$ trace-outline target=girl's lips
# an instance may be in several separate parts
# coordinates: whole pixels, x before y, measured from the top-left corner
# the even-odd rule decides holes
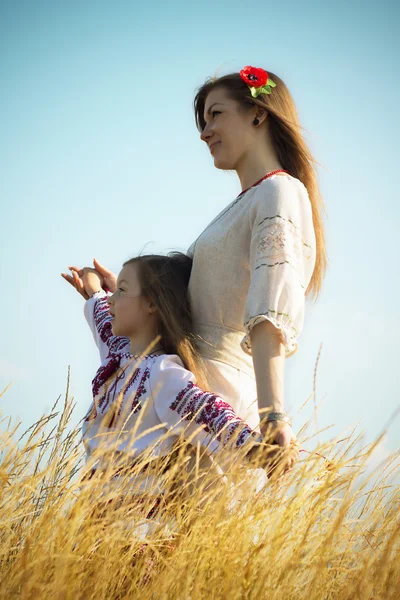
[[[211,153],[212,153],[214,149],[217,145],[221,143],[219,140],[218,142],[216,142],[212,143],[209,147]]]

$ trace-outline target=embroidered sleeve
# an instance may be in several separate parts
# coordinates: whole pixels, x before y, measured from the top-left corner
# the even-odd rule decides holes
[[[230,405],[214,394],[202,391],[196,384],[193,374],[185,369],[177,356],[164,356],[153,366],[150,382],[156,412],[161,423],[164,423],[171,433],[177,435],[183,434],[187,440],[194,444],[198,442],[212,452],[218,452],[223,446],[237,449],[259,438],[258,434],[251,429],[234,411]]]
[[[291,178],[278,176],[260,186],[252,225],[250,255],[250,273],[251,279],[245,307],[244,323],[246,334],[242,341],[242,349],[251,355],[250,331],[258,323],[264,320],[268,320],[281,330],[287,357],[295,352],[298,346],[297,338],[302,328],[304,315],[305,292],[311,278],[315,262],[315,239],[310,202],[305,187],[299,182]]]
[[[91,330],[96,344],[100,353],[100,357],[102,362],[106,359],[109,354],[116,354],[129,347],[129,339],[125,337],[113,336],[111,324],[112,319],[109,311],[108,298],[110,294],[103,291],[99,291],[93,295],[90,299],[86,301],[84,308],[85,317]]]

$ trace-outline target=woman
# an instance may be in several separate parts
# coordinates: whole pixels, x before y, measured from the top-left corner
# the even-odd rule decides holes
[[[293,99],[283,81],[275,75],[254,67],[245,67],[242,71],[208,81],[199,89],[194,102],[196,121],[202,140],[207,144],[216,168],[236,171],[242,187],[242,193],[212,221],[190,248],[193,264],[189,290],[201,355],[205,360],[210,389],[225,398],[252,427],[256,427],[260,414],[264,419],[261,428],[262,433],[270,435],[279,446],[286,448],[296,441],[289,418],[284,411],[284,360],[298,349],[297,339],[302,327],[306,295],[318,296],[326,267],[326,256],[322,217],[323,203],[320,196],[313,166],[314,160],[303,138]],[[285,468],[290,469],[298,456],[292,452]]]

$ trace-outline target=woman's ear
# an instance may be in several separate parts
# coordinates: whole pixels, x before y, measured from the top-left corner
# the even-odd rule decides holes
[[[266,110],[256,105],[254,113],[253,124],[254,126],[258,126],[262,124],[267,118],[268,114]]]

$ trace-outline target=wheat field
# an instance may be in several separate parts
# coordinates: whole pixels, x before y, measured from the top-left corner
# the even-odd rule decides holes
[[[261,486],[254,475],[262,473],[235,463],[222,479],[213,472],[205,473],[195,467],[190,479],[185,479],[185,453],[180,452],[174,463],[175,486],[164,509],[148,520],[147,500],[139,502],[127,494],[122,498],[96,478],[86,479],[79,427],[71,427],[75,407],[67,391],[64,400],[59,400],[51,411],[22,434],[17,425],[3,415],[1,420],[0,599],[123,599],[127,598],[196,600],[211,599],[297,600],[346,599],[387,600],[400,598],[400,487],[394,483],[399,474],[399,454],[393,453],[371,473],[368,464],[380,441],[363,448],[360,437],[353,433],[340,440],[334,440],[304,454],[291,473]]]

